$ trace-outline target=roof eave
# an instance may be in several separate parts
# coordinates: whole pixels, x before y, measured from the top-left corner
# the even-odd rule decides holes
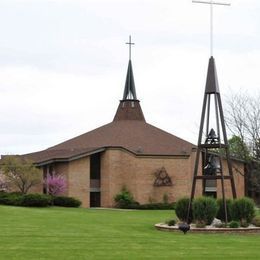
[[[82,153],[75,155],[74,155],[70,157],[59,158],[59,157],[46,160],[42,161],[35,162],[34,164],[39,167],[50,164],[57,162],[68,162],[76,160],[89,156],[93,154],[99,153],[105,151],[105,148],[99,148],[92,151],[86,153]]]

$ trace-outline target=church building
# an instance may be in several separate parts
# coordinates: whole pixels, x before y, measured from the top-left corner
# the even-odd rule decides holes
[[[49,174],[62,174],[67,179],[68,187],[65,195],[74,197],[82,201],[82,207],[114,207],[114,198],[125,186],[133,195],[135,200],[142,204],[152,202],[163,202],[163,197],[168,196],[169,202],[173,202],[182,197],[190,195],[196,150],[196,146],[191,143],[164,131],[146,122],[140,103],[137,97],[131,60],[129,60],[125,86],[122,99],[119,104],[112,122],[42,151],[24,155],[26,157],[33,160],[36,165],[42,170],[43,178]],[[207,182],[196,186],[196,196],[207,194],[217,197],[221,197],[220,184]],[[244,178],[239,172],[243,171],[244,163],[232,160],[234,168],[240,171],[234,170],[234,177],[238,197],[244,196]],[[225,185],[226,197],[232,197],[230,185]],[[198,173],[201,174],[201,168]]]

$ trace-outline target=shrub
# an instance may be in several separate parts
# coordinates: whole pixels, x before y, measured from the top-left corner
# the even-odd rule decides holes
[[[26,194],[24,195],[20,193],[15,192],[13,193],[8,193],[0,194],[0,204],[10,205],[19,206],[24,206],[41,207],[45,207],[51,204],[51,197],[46,195],[40,194]]]
[[[176,224],[176,220],[175,219],[171,219],[166,222],[168,226],[174,226]]]
[[[132,209],[139,209],[140,205],[137,201],[134,201],[134,202],[124,207],[121,208]]]
[[[225,221],[225,213],[223,199],[218,199],[217,202],[218,206],[218,210],[216,218],[222,220],[220,221]],[[227,220],[229,223],[232,219],[231,213],[232,207],[232,200],[228,199],[226,199],[227,216]]]
[[[46,207],[50,205],[52,201],[52,200],[51,196],[42,194],[24,194],[26,195],[21,195],[21,197],[20,201],[19,206],[32,207]]]
[[[133,196],[130,191],[128,191],[126,187],[123,187],[121,191],[114,197],[114,201],[116,202],[116,207],[121,208],[128,208],[129,206],[130,205],[134,203],[135,202]]]
[[[205,228],[206,226],[206,222],[202,220],[196,222],[196,227],[199,228]]]
[[[247,228],[249,225],[250,224],[246,221],[248,220],[242,219],[240,222],[241,227]]]
[[[176,203],[175,208],[175,212],[178,218],[182,221],[186,221],[187,215],[188,215],[188,211],[189,203],[190,199],[186,197],[179,199]],[[192,212],[190,212],[190,218],[188,222],[190,223],[192,220]]]
[[[139,209],[156,210],[165,210],[174,209],[175,207],[175,203],[150,203],[148,204],[142,204],[136,207],[138,208],[135,209]]]
[[[6,194],[8,193],[1,191],[0,194],[0,203],[1,205],[5,205]]]
[[[72,197],[59,196],[55,196],[54,198],[53,196],[53,205],[57,206],[68,207],[79,207],[81,205],[81,201],[79,201],[79,200]]]
[[[238,221],[232,221],[229,223],[229,227],[232,228],[239,228],[240,225]]]
[[[196,222],[204,222],[207,224],[211,224],[211,223],[216,216],[218,210],[218,206],[216,201],[214,198],[210,197],[201,197],[194,199],[194,200],[192,204],[193,218]]]
[[[8,205],[19,206],[21,202],[21,200],[22,194],[14,192],[15,193],[10,193],[0,192],[0,204],[4,205]]]
[[[255,205],[252,199],[244,197],[244,198],[237,199],[233,201],[232,206],[232,219],[238,221],[247,221],[247,223],[251,223],[252,220],[255,215]]]
[[[252,224],[256,226],[256,227],[260,227],[260,215],[256,216],[255,216],[252,221]]]

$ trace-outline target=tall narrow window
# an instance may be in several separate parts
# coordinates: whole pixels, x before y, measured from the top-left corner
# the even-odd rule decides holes
[[[100,155],[99,153],[97,154],[91,155],[90,160],[90,179],[93,179],[100,180]]]
[[[101,203],[100,183],[101,175],[101,158],[100,153],[98,153],[90,156],[90,207],[100,207]]]

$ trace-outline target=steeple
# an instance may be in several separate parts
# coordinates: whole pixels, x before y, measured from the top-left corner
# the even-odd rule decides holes
[[[123,96],[123,100],[127,100],[129,99],[133,100],[137,100],[136,92],[135,87],[133,72],[131,59],[129,59],[129,61],[128,66],[126,79],[124,92]]]
[[[139,102],[140,102],[137,98],[134,80],[132,64],[131,59],[131,47],[134,43],[131,42],[131,36],[129,36],[129,40],[130,41],[125,44],[129,44],[129,59],[127,73],[124,91],[123,95],[123,99],[121,100],[119,105],[115,116],[113,121],[126,120],[134,120],[145,121],[145,119]]]
[[[132,45],[136,44],[132,42],[131,39],[131,34],[129,37],[129,42],[125,43],[129,45],[129,61],[128,66],[126,79],[124,92],[123,96],[123,100],[129,100],[129,99],[133,100],[137,100],[136,92],[135,87],[133,72],[131,58],[131,51]]]

